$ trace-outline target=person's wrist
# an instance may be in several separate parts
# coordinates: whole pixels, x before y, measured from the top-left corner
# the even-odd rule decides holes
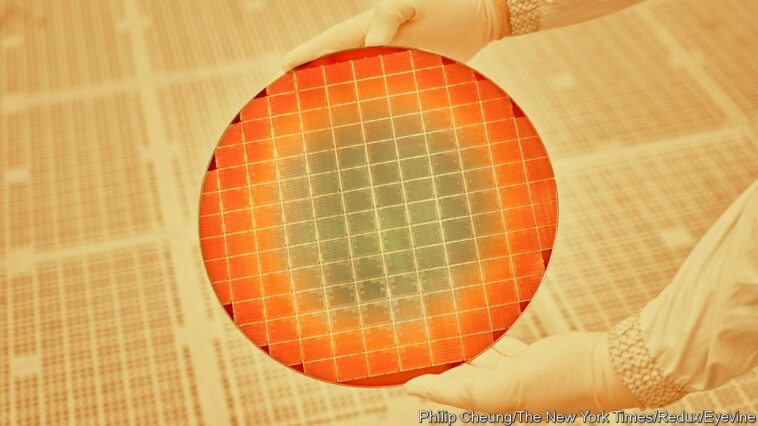
[[[621,377],[620,378],[614,366],[610,355],[609,346],[609,336],[606,331],[598,336],[597,340],[593,343],[592,354],[593,388],[595,391],[594,398],[598,408],[605,410],[613,410],[639,406],[639,404],[627,388]]]
[[[508,0],[490,0],[493,4],[493,8],[495,12],[495,17],[497,29],[494,39],[498,40],[511,35],[510,15],[509,11]]]
[[[510,12],[508,8],[508,0],[495,0],[496,5],[495,6],[499,11],[500,31],[500,35],[498,36],[498,40],[504,37],[508,37],[511,33],[511,16]]]
[[[490,41],[500,40],[501,38],[509,36],[511,33],[511,27],[510,14],[508,10],[508,0],[484,0],[482,1],[487,17],[487,23],[490,30]]]

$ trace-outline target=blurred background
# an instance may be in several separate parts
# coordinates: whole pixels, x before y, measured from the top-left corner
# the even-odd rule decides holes
[[[216,142],[241,105],[277,76],[284,52],[335,23],[372,6],[369,0],[278,0],[196,1],[123,0],[27,1],[0,2],[0,242],[0,424],[326,424],[417,423],[418,409],[434,406],[407,396],[399,388],[361,389],[318,382],[283,367],[248,342],[219,306],[206,277],[198,245],[197,212],[201,180]],[[471,64],[507,90],[535,125],[553,161],[559,193],[558,237],[546,278],[533,303],[509,333],[527,341],[568,329],[604,330],[642,306],[668,283],[690,250],[723,210],[758,176],[758,33],[755,24],[758,2],[652,0],[615,15],[576,26],[528,35],[491,44]],[[715,391],[691,395],[671,408],[677,410],[758,411],[758,373],[754,372]]]

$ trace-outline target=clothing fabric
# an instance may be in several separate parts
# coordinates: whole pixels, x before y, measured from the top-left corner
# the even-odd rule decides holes
[[[621,322],[610,332],[609,351],[616,371],[641,405],[649,407],[662,406],[688,392],[712,389],[755,368],[758,363],[758,181],[757,179],[722,215],[696,246],[668,286],[640,312]]]
[[[604,16],[638,3],[643,0],[507,0],[510,14],[511,35],[519,35],[546,29],[555,28],[573,24]]]

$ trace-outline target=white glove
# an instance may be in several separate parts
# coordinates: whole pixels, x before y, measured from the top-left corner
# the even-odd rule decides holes
[[[618,409],[632,406],[636,403],[615,372],[608,355],[606,333],[576,332],[547,337],[528,346],[514,338],[504,337],[491,348],[467,364],[459,366],[439,375],[420,376],[406,383],[405,388],[408,393],[444,404],[482,412],[509,412],[519,410],[542,412],[549,409],[567,413],[589,410],[593,411]]]
[[[608,411],[631,407],[659,407],[675,401],[689,392],[711,389],[750,371],[758,365],[758,181],[756,181],[726,211],[696,246],[670,284],[638,314],[627,318],[607,333],[571,333],[549,337],[528,346],[507,336],[469,364],[459,366],[439,375],[419,376],[404,386],[409,393],[445,404],[478,411],[503,412],[519,410],[576,412],[580,410]]]
[[[443,55],[460,62],[465,62],[491,41],[499,39],[507,35],[510,29],[507,12],[506,0],[384,0],[373,9],[338,24],[288,53],[284,60],[283,68],[287,70],[306,62],[334,52],[367,46],[389,45],[401,47],[418,48]]]

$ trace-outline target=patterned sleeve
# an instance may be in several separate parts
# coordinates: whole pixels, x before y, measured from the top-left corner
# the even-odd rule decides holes
[[[507,0],[509,11],[509,17],[512,36],[538,31],[540,28],[540,17],[542,4],[545,0]]]
[[[639,323],[639,314],[635,314],[622,321],[611,330],[609,337],[609,350],[611,361],[617,374],[641,407],[661,407],[679,399],[687,393],[685,387],[676,383],[669,377],[663,374],[646,346]]]
[[[533,32],[546,29],[560,27],[578,23],[613,13],[638,3],[644,0],[502,0],[507,2],[512,36]]]

